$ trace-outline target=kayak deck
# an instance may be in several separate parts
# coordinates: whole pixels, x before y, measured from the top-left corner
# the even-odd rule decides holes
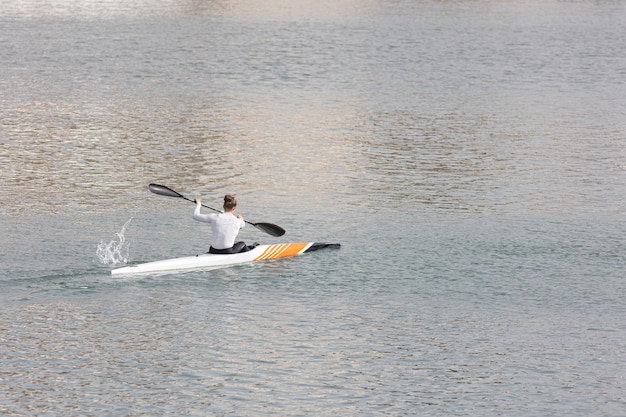
[[[234,254],[204,254],[163,260],[133,265],[111,270],[111,275],[134,274],[140,274],[183,270],[221,267],[263,260],[291,257],[325,248],[339,248],[341,244],[336,244],[313,242],[301,242],[297,243],[288,243],[264,245],[259,245],[250,251]]]

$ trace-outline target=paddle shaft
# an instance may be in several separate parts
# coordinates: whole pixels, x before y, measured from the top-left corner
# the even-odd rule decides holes
[[[245,220],[243,220],[247,223],[251,225],[264,232],[273,236],[281,236],[285,234],[285,230],[281,227],[277,225],[270,223],[255,223]],[[175,191],[168,187],[162,185],[156,184],[149,184],[149,190],[154,193],[165,196],[182,198],[195,204],[195,201],[194,201]],[[217,212],[221,212],[221,211],[203,204],[200,204],[204,207]]]

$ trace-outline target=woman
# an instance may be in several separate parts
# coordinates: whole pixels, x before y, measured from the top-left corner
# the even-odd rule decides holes
[[[201,199],[195,199],[196,206],[193,213],[193,219],[203,222],[211,223],[212,228],[211,245],[209,253],[216,254],[233,254],[247,251],[249,249],[244,242],[240,242],[234,243],[240,228],[245,227],[245,222],[242,216],[234,216],[237,204],[235,197],[227,194],[224,198],[224,212],[212,214],[201,214]]]

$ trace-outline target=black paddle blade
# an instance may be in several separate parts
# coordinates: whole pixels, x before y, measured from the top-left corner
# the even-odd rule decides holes
[[[172,197],[185,198],[184,196],[173,190],[165,186],[157,184],[152,183],[150,184],[149,185],[149,190],[154,193],[160,195]]]
[[[253,226],[262,231],[272,236],[278,237],[284,235],[286,232],[283,228],[277,225],[269,223],[251,223]]]

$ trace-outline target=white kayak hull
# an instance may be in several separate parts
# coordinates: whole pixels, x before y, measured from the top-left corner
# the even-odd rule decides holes
[[[297,243],[289,243],[265,245],[259,245],[250,251],[234,254],[204,254],[163,260],[133,265],[111,270],[111,275],[141,274],[199,269],[210,269],[263,260],[273,259],[297,256],[307,252],[329,247],[338,248],[340,244],[333,244],[309,242],[301,242]]]

